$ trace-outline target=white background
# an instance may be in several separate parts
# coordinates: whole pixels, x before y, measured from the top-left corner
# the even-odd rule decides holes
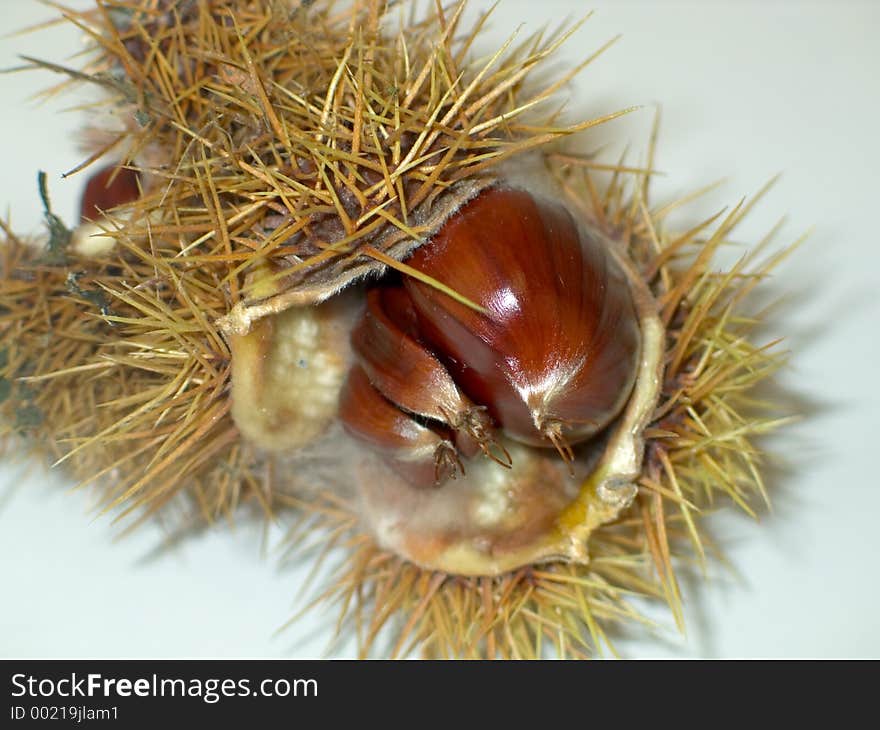
[[[658,637],[621,644],[624,655],[651,657],[880,657],[878,562],[880,555],[878,448],[878,240],[880,48],[876,41],[880,2],[682,2],[502,0],[483,46],[488,51],[521,22],[530,30],[595,8],[597,12],[560,56],[560,68],[583,57],[619,32],[624,38],[581,76],[573,89],[569,112],[590,115],[642,103],[645,110],[586,135],[583,145],[617,153],[627,141],[643,151],[654,103],[661,103],[663,116],[655,200],[670,199],[723,177],[724,185],[682,220],[691,221],[754,192],[777,171],[784,176],[742,231],[742,241],[756,240],[783,214],[788,216],[781,243],[814,226],[810,241],[773,277],[772,293],[787,294],[766,335],[784,334],[795,357],[782,382],[805,399],[806,420],[773,443],[786,464],[773,485],[774,511],[758,524],[727,512],[713,521],[733,569],[713,571],[710,582],[687,585],[688,636],[667,630]],[[253,656],[321,656],[328,638],[329,615],[313,616],[276,635],[293,610],[303,570],[280,569],[273,550],[262,556],[256,531],[222,525],[171,550],[160,550],[163,532],[156,523],[120,541],[108,518],[96,518],[88,492],[69,493],[64,477],[5,464],[0,472],[0,656]],[[76,101],[71,96],[41,106],[27,97],[56,80],[47,73],[0,75],[3,176],[0,205],[11,208],[15,229],[27,233],[41,230],[35,179],[37,169],[47,169],[58,213],[72,221],[82,177],[62,182],[58,175],[81,160],[70,134],[81,122],[80,114],[59,112]],[[63,27],[0,40],[0,67],[14,66],[18,52],[61,61],[80,47],[77,33]],[[31,0],[1,0],[4,29],[14,29],[48,17],[51,11]],[[344,644],[330,655],[349,655],[353,648]]]

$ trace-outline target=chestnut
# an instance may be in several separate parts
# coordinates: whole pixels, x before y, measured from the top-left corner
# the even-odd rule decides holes
[[[95,172],[89,177],[81,198],[80,211],[80,224],[74,229],[70,247],[76,255],[86,258],[99,258],[110,253],[116,245],[116,238],[106,230],[113,227],[106,219],[105,212],[138,199],[140,195],[139,175],[136,171],[116,165],[108,165]]]
[[[412,484],[421,487],[439,485],[462,470],[455,445],[439,429],[428,426],[400,410],[373,387],[363,369],[355,365],[349,373],[340,395],[340,415],[343,426],[349,434],[366,443],[381,454],[387,463]]]
[[[137,200],[140,194],[138,173],[134,170],[114,165],[109,165],[92,174],[88,180],[81,199],[80,214],[81,222],[96,221],[102,218],[105,212],[120,205]]]
[[[611,258],[603,241],[582,231],[565,207],[521,190],[490,187],[460,209],[427,244],[416,250],[407,264],[450,287],[482,308],[480,312],[409,276],[404,281],[418,318],[420,336],[444,363],[458,386],[477,404],[484,405],[509,437],[532,446],[555,446],[566,459],[571,459],[570,445],[586,440],[600,432],[621,412],[635,381],[640,349],[638,324],[627,279]]]
[[[509,458],[503,450],[504,460],[494,454],[491,448],[494,444],[492,423],[484,407],[477,406],[461,392],[444,366],[418,339],[418,321],[411,300],[402,286],[386,286],[368,291],[366,309],[363,317],[352,333],[352,345],[362,367],[373,386],[387,398],[405,411],[444,424],[456,432],[455,441],[466,457],[472,456],[479,450],[509,466]]]

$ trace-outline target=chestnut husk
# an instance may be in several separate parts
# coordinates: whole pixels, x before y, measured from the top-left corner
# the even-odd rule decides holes
[[[588,538],[592,530],[617,518],[634,498],[644,452],[644,431],[657,403],[661,381],[664,332],[654,299],[642,279],[626,259],[618,245],[586,220],[577,222],[582,236],[600,245],[632,298],[640,340],[636,378],[621,412],[598,437],[576,449],[572,465],[566,465],[554,451],[522,445],[504,438],[498,442],[510,455],[514,468],[508,470],[486,458],[470,459],[465,464],[465,474],[436,490],[414,487],[369,447],[352,443],[346,469],[338,468],[335,477],[314,485],[315,491],[332,490],[354,496],[362,522],[380,546],[424,568],[459,575],[498,575],[517,568],[557,560],[579,563],[589,562]],[[281,311],[263,314],[246,326],[280,317],[298,299],[266,270],[263,279],[254,279],[253,289],[264,295],[262,301]],[[360,284],[353,286],[347,306],[339,307],[339,321],[350,329],[355,318],[362,314],[364,294]],[[446,201],[450,219],[474,196],[471,189],[454,203]],[[253,365],[241,361],[233,347],[233,372],[248,372]],[[237,393],[235,415],[249,408],[239,387]],[[522,188],[520,176],[513,181],[495,180],[494,186]],[[320,450],[321,434],[316,432],[311,446]],[[320,394],[320,400],[330,402],[333,388]],[[273,408],[274,397],[261,402],[259,408]],[[545,180],[538,194],[544,196],[552,184]],[[253,307],[239,324],[261,311]],[[338,433],[332,430],[323,434],[328,439],[338,438]],[[285,458],[296,462],[295,454]],[[436,223],[439,231],[445,220]]]

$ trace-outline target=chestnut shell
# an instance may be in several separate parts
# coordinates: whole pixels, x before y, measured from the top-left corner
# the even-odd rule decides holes
[[[583,234],[566,208],[521,190],[490,188],[461,208],[407,263],[438,280],[484,309],[481,313],[421,281],[406,276],[405,283],[418,315],[420,335],[442,358],[455,381],[476,404],[485,405],[510,437],[533,446],[548,446],[551,438],[561,436],[568,444],[584,441],[605,428],[619,413],[632,390],[639,354],[639,332],[630,290],[622,273],[598,238]]]

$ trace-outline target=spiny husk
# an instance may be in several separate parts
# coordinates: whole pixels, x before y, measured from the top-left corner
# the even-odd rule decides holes
[[[32,252],[9,234],[0,298],[7,310],[0,338],[9,355],[2,377],[19,383],[3,414],[10,429],[28,433],[31,444],[66,464],[78,479],[107,484],[106,505],[154,511],[182,490],[196,496],[203,519],[231,513],[244,496],[271,510],[270,466],[257,463],[238,439],[228,408],[230,349],[219,324],[274,295],[318,281],[324,297],[351,277],[384,266],[424,239],[427,208],[441,209],[445,192],[460,184],[476,190],[502,160],[603,120],[559,128],[534,112],[566,82],[570,74],[524,96],[524,83],[570,33],[547,40],[540,34],[507,45],[492,57],[474,63],[472,46],[488,15],[483,13],[465,35],[459,23],[465,6],[435,7],[422,19],[400,20],[379,0],[348,3],[245,0],[174,2],[167,0],[98,0],[93,10],[63,12],[92,39],[92,48],[82,70],[31,60],[34,66],[54,70],[69,78],[53,91],[72,85],[95,84],[105,90],[104,110],[115,118],[118,130],[89,129],[90,154],[80,170],[109,153],[142,172],[144,197],[114,212],[103,225],[118,242],[114,251],[97,260],[78,259],[65,249],[64,226],[46,209],[57,230],[46,253]],[[254,317],[247,313],[234,319],[245,331]]]
[[[711,544],[701,525],[702,516],[719,498],[731,500],[751,516],[768,499],[762,477],[763,457],[756,441],[790,419],[778,416],[782,405],[760,400],[755,389],[786,361],[775,342],[757,346],[750,335],[761,319],[747,310],[748,296],[793,246],[758,261],[759,252],[771,242],[773,233],[728,271],[714,269],[715,254],[762,194],[683,233],[667,232],[663,220],[679,203],[651,209],[647,200],[651,166],[640,170],[559,153],[552,160],[572,206],[624,246],[657,296],[668,332],[665,376],[660,402],[646,434],[646,460],[634,503],[621,518],[589,535],[589,565],[560,562],[524,568],[499,577],[468,578],[423,570],[376,546],[362,530],[352,505],[333,497],[317,503],[294,502],[302,511],[300,522],[290,533],[291,549],[295,555],[305,535],[324,535],[326,552],[341,548],[344,556],[326,588],[310,606],[332,603],[340,610],[337,631],[354,628],[362,655],[384,651],[390,635],[392,656],[417,652],[428,657],[537,658],[551,653],[564,657],[587,657],[614,648],[610,637],[638,623],[649,624],[639,613],[636,599],[666,601],[680,629],[685,626],[676,571],[683,565],[704,565]],[[605,186],[596,181],[596,169],[614,171]]]
[[[663,230],[667,208],[651,210],[647,195],[650,161],[626,198],[623,165],[603,166],[614,171],[608,184],[598,184],[593,160],[561,155],[548,157],[576,208],[626,248],[657,296],[669,329],[667,367],[661,402],[649,431],[646,464],[634,505],[624,517],[590,536],[590,565],[549,564],[494,578],[463,578],[422,570],[376,548],[346,503],[279,497],[271,464],[257,458],[242,441],[229,415],[230,353],[218,320],[264,302],[251,272],[273,266],[276,297],[317,285],[324,296],[357,265],[392,261],[426,233],[429,209],[457,185],[491,178],[498,162],[615,115],[564,128],[532,115],[569,77],[524,94],[526,77],[557,45],[536,36],[476,66],[467,62],[482,21],[461,38],[458,8],[408,22],[398,35],[383,30],[385,5],[365,0],[346,5],[235,0],[172,4],[164,0],[99,1],[92,12],[66,14],[94,38],[96,51],[83,72],[60,69],[74,80],[100,84],[122,124],[118,132],[93,134],[94,161],[110,150],[145,173],[145,196],[107,220],[118,246],[103,259],[75,259],[65,250],[63,228],[55,224],[50,248],[35,248],[6,231],[0,297],[0,416],[7,433],[27,436],[21,443],[64,464],[79,480],[105,485],[105,503],[146,517],[184,491],[205,521],[232,514],[242,501],[302,510],[301,534],[316,535],[347,552],[339,573],[321,599],[340,604],[340,628],[352,621],[367,655],[385,627],[395,627],[394,653],[458,656],[590,655],[601,647],[611,626],[638,618],[629,596],[663,597],[682,621],[673,553],[704,554],[699,514],[721,494],[750,511],[764,492],[757,438],[780,423],[775,406],[757,401],[753,389],[782,363],[774,347],[759,347],[748,339],[755,322],[741,305],[777,260],[744,260],[730,272],[712,271],[712,257],[748,209],[738,206],[706,237],[712,221],[679,236]]]
[[[96,58],[80,72],[39,64],[106,87],[125,129],[105,144],[123,150],[123,158],[154,173],[151,191],[139,204],[125,232],[153,236],[155,255],[173,260],[174,267],[219,266],[231,294],[232,313],[221,322],[226,330],[244,335],[253,320],[294,304],[313,303],[330,296],[352,280],[394,265],[435,229],[450,210],[493,181],[493,170],[505,159],[616,116],[612,114],[570,126],[556,126],[551,113],[535,114],[575,71],[527,93],[524,84],[570,34],[512,39],[490,58],[473,62],[472,46],[488,15],[483,13],[467,32],[461,26],[464,2],[447,9],[438,4],[424,20],[412,18],[396,31],[386,1],[362,0],[347,4],[214,0],[206,3],[139,0],[99,2],[95,11],[70,14],[95,40]],[[272,267],[273,294],[265,296],[266,276],[255,282],[247,276],[257,265]]]
[[[225,307],[222,287],[211,269],[173,270],[134,247],[112,259],[60,261],[9,234],[2,250],[0,369],[9,393],[0,406],[0,421],[6,434],[24,435],[23,445],[65,465],[77,479],[104,484],[106,506],[126,505],[125,513],[143,505],[150,514],[186,487],[207,519],[232,512],[242,492],[259,496],[266,492],[249,469],[251,460],[228,415],[229,350],[212,323]]]

